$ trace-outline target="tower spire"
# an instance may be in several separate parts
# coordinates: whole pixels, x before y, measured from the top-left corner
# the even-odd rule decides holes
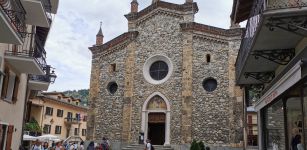
[[[161,1],[159,0],[152,0],[152,3],[155,3]]]
[[[132,0],[131,5],[131,13],[137,13],[138,11],[138,5],[139,5],[137,1],[138,0]]]
[[[103,44],[103,40],[104,36],[102,32],[102,22],[100,22],[100,28],[96,36],[96,45],[102,45]]]

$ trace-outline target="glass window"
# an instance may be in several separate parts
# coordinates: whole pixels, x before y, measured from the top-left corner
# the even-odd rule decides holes
[[[303,135],[302,131],[303,129],[302,114],[300,93],[299,90],[296,92],[291,92],[291,94],[293,97],[287,99],[287,104],[286,102],[287,110],[287,123],[288,141],[289,149],[294,150],[298,150],[298,144],[301,143]]]
[[[167,75],[169,70],[169,68],[166,62],[162,61],[157,61],[153,63],[150,67],[150,76],[155,80],[160,80],[164,79]]]
[[[285,146],[285,138],[284,121],[283,104],[282,100],[279,100],[278,102],[267,108],[266,109],[264,113],[265,124],[264,126],[265,140],[265,144],[266,148],[270,150],[274,149],[278,149],[282,150],[286,149]]]
[[[209,79],[205,79],[203,82],[203,88],[208,92],[213,92],[217,87],[217,81],[216,80],[212,78],[207,78]]]
[[[112,94],[113,94],[117,91],[118,87],[118,86],[116,82],[110,82],[108,85],[108,91]]]
[[[307,144],[306,146],[307,142],[307,137],[306,139],[307,135],[307,81],[303,86],[303,95],[304,111],[304,132],[305,136],[304,141],[305,141],[304,146],[305,144],[305,149],[307,149]]]

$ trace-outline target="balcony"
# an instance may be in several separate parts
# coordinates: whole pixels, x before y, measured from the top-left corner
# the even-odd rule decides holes
[[[26,13],[20,1],[21,0],[2,0],[0,3],[0,43],[5,43],[21,45],[23,43],[23,39],[25,36],[24,34],[26,29],[25,16]]]
[[[65,118],[65,123],[69,125],[74,124],[80,124],[81,122],[80,118]]]
[[[254,0],[253,4],[246,27],[245,33],[241,44],[236,64],[236,77],[238,85],[251,84],[257,84],[270,83],[275,77],[275,71],[279,66],[288,64],[295,56],[297,52],[295,48],[301,40],[307,36],[307,0],[290,1],[288,0]]]
[[[51,4],[50,0],[21,0],[21,2],[26,11],[26,18],[27,18],[26,22],[27,24],[39,26],[44,27],[49,27],[50,25],[51,14],[48,12],[51,12]]]
[[[34,34],[31,33],[27,34],[27,38],[28,37],[22,47],[13,46],[7,48],[9,49],[5,51],[5,60],[11,65],[18,71],[21,73],[32,74],[39,75],[43,75],[45,74],[46,62],[45,57],[46,59],[46,53],[44,48],[41,43],[40,39]],[[34,40],[34,42],[31,41]]]
[[[45,70],[46,74],[44,75],[29,75],[29,83],[28,85],[29,89],[34,90],[38,90],[47,91],[49,87],[50,83],[51,83],[51,84],[55,82],[56,76],[53,69],[53,71],[49,70],[51,69],[51,66],[49,65],[47,65]]]

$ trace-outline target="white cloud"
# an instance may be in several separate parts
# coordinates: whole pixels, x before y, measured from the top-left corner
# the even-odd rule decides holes
[[[100,21],[104,22],[103,23],[102,27],[105,38],[103,40],[108,41],[117,36],[127,31],[127,19],[123,16],[130,11],[130,4],[131,0],[93,0],[89,1],[79,0],[60,0],[59,9],[57,14],[54,19],[51,31],[46,44],[47,60],[49,64],[56,68],[57,77],[56,83],[50,86],[49,91],[58,91],[89,88],[91,64],[91,54],[88,48],[95,43],[95,37],[98,31]],[[232,0],[194,0],[198,3],[199,10],[195,20],[197,22],[219,27],[224,28],[228,28],[230,24],[230,15],[232,4]],[[151,0],[138,0],[141,9],[143,9],[151,4]],[[185,2],[185,0],[166,0],[164,1],[181,4]]]

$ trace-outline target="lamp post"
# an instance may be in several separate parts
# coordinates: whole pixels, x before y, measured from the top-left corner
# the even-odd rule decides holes
[[[50,83],[54,83],[57,77],[54,70],[53,69],[50,75],[49,74]]]

